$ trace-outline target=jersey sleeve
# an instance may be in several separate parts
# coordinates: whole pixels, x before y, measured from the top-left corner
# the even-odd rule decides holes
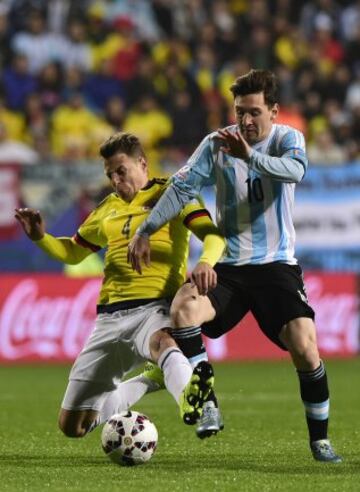
[[[43,238],[35,242],[36,245],[52,258],[67,264],[78,264],[89,255],[92,251],[84,248],[76,243],[73,238],[67,237],[56,237],[46,233]]]
[[[248,163],[249,168],[254,170],[259,173],[279,181],[290,183],[298,183],[303,179],[308,163],[305,151],[305,144],[303,135],[298,131],[294,129],[289,129],[281,139],[277,147],[274,155],[269,155],[252,149]]]
[[[184,225],[203,242],[203,250],[199,262],[206,262],[213,266],[219,261],[223,254],[226,246],[226,242],[213,222],[210,214],[200,198],[185,206],[180,215]]]
[[[94,252],[98,251],[107,245],[107,240],[102,230],[100,217],[101,209],[95,209],[87,218],[79,228],[75,235],[73,237],[74,241],[80,246],[84,248],[88,249]]]
[[[189,194],[190,197],[195,197],[200,192],[203,187],[214,185],[215,183],[214,153],[213,150],[213,141],[210,135],[203,139],[203,140],[189,159],[186,165],[173,175],[171,179],[172,186],[178,188],[181,192]]]
[[[161,228],[166,223],[179,214],[184,207],[196,197],[204,186],[209,186],[215,184],[215,172],[213,142],[210,134],[200,144],[188,161],[187,165],[180,169],[177,173],[173,175],[170,181],[170,185],[157,203],[150,214],[140,226],[137,230],[137,234],[147,236],[152,234]]]
[[[305,172],[307,168],[308,162],[306,155],[305,139],[302,133],[295,129],[291,129],[284,135],[280,142],[279,147],[279,157],[288,157],[300,162],[303,167]]]

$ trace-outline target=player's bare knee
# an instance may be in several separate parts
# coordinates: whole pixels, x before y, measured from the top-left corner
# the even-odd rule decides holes
[[[288,349],[296,366],[299,368],[306,370],[311,370],[316,368],[320,362],[316,339],[315,325],[311,319],[303,318],[298,318],[288,323],[283,329],[280,335],[280,338]]]
[[[150,351],[153,361],[156,362],[163,351],[171,347],[176,347],[177,345],[175,341],[170,334],[165,331],[160,331],[156,332],[151,336],[150,341]]]
[[[190,326],[198,324],[199,312],[198,300],[197,296],[187,295],[189,296],[184,297],[171,308],[170,314],[174,328],[179,327]]]
[[[89,425],[86,425],[85,419],[76,416],[69,411],[61,410],[58,421],[59,428],[66,437],[73,438],[80,438],[86,435]]]
[[[66,437],[72,438],[76,438],[83,437],[85,434],[84,430],[83,430],[77,425],[72,422],[70,422],[66,420],[59,419],[58,424],[59,428]]]

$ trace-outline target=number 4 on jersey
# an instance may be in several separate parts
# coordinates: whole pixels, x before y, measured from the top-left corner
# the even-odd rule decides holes
[[[124,224],[123,228],[122,228],[121,232],[128,240],[130,237],[130,224],[132,219],[132,215],[129,215],[129,216],[125,223]]]

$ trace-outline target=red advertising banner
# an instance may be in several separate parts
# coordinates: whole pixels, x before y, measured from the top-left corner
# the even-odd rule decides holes
[[[96,314],[96,305],[101,279],[81,279],[67,278],[59,274],[49,275],[38,274],[29,276],[21,275],[12,275],[0,276],[0,361],[72,361],[77,356],[93,327]]]
[[[34,275],[0,275],[0,363],[40,361],[66,362],[74,360],[93,328],[95,317],[95,310],[101,279],[97,278],[84,279],[70,278],[57,274],[38,274]],[[330,274],[310,273],[305,276],[309,299],[316,313],[316,321],[319,347],[323,356],[349,357],[359,353],[359,300],[356,288],[356,276],[349,274]],[[251,316],[247,316],[239,325],[226,335],[216,340],[206,340],[209,356],[213,360],[279,359],[287,356],[286,352],[282,351],[266,339]]]

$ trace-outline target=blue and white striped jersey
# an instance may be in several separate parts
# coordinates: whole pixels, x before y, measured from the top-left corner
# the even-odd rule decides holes
[[[305,142],[302,133],[290,126],[273,124],[271,131],[266,139],[253,145],[250,158],[247,162],[230,156],[219,150],[222,144],[215,132],[207,136],[201,143],[184,167],[172,177],[172,183],[137,232],[150,235],[177,214],[185,204],[198,195],[203,187],[215,185],[216,193],[217,224],[228,245],[227,251],[221,262],[232,265],[261,264],[277,261],[293,264],[297,263],[294,253],[295,234],[292,217],[295,184],[303,178],[308,164],[305,152]],[[236,131],[237,125],[227,127],[231,131]]]

